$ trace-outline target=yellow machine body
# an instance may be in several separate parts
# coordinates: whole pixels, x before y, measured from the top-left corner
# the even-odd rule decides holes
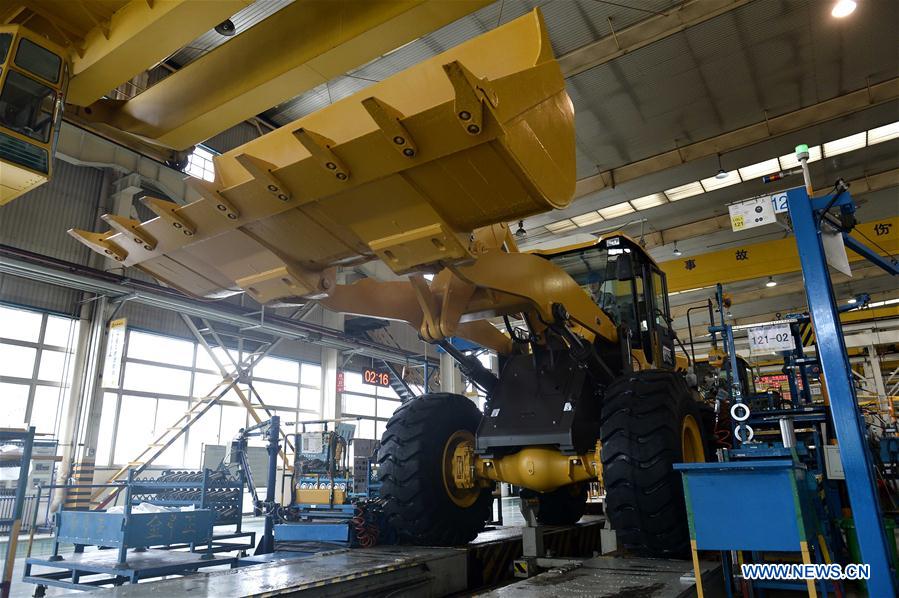
[[[34,188],[48,181],[52,173],[52,154],[59,128],[68,76],[68,63],[63,49],[23,27],[15,25],[0,25],[0,205],[7,203]]]
[[[589,343],[598,337],[617,342],[617,327],[568,273],[542,256],[520,252],[505,223],[569,204],[575,191],[574,113],[540,13],[536,10],[216,158],[214,182],[190,181],[200,198],[186,206],[148,196],[143,202],[158,216],[144,223],[112,214],[102,217],[113,229],[103,234],[71,229],[70,234],[90,248],[195,296],[216,297],[243,291],[259,302],[315,299],[333,311],[406,321],[430,342],[457,335],[506,355],[513,352],[513,341],[487,320],[496,316],[528,314],[538,336],[556,317],[552,305],[562,303],[572,329]],[[569,457],[552,448],[525,447],[519,454],[486,461],[465,457],[477,479],[512,481],[541,491],[599,476],[596,454]],[[336,284],[336,268],[378,259],[407,279],[388,281],[367,279],[348,285]],[[635,357],[633,368],[660,367]]]
[[[331,504],[331,490],[328,488],[318,488],[314,489],[302,488],[297,488],[295,491],[295,502],[301,504],[306,504],[327,505]],[[335,488],[333,491],[333,504],[338,505],[346,503],[346,492],[342,489]]]

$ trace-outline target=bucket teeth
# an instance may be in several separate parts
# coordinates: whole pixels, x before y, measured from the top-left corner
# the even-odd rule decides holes
[[[233,221],[239,219],[240,215],[240,211],[213,186],[203,181],[193,178],[187,178],[187,185],[194,190],[213,207],[215,212]]]
[[[151,251],[156,248],[157,243],[156,239],[143,230],[139,221],[114,214],[104,214],[101,217],[112,229],[120,233],[147,251]]]
[[[362,105],[389,141],[393,148],[405,157],[412,158],[418,153],[418,149],[411,135],[401,121],[404,117],[400,112],[388,104],[375,97],[370,97],[362,100]]]
[[[195,226],[180,214],[180,210],[181,206],[173,202],[152,197],[146,196],[141,200],[145,205],[162,219],[167,222],[174,228],[179,230],[186,236],[190,237],[194,235],[196,231]]]
[[[111,258],[118,262],[122,262],[127,258],[128,254],[124,249],[109,240],[109,237],[115,233],[110,232],[104,233],[96,233],[73,228],[68,230],[68,234],[91,249],[100,254]]]
[[[286,202],[290,201],[292,197],[291,193],[288,189],[277,177],[272,171],[276,169],[275,165],[254,156],[245,153],[235,156],[235,160],[246,170],[247,170],[256,182],[260,185],[270,194],[282,202]]]
[[[305,128],[300,128],[292,132],[294,136],[323,168],[332,173],[339,181],[347,181],[350,176],[350,171],[331,148],[335,145],[334,141],[326,137]]]

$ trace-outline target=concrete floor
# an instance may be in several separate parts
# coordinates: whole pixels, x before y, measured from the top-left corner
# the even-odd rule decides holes
[[[23,537],[19,544],[17,552],[20,556],[15,560],[10,598],[27,598],[31,596],[36,586],[21,581],[24,569],[25,553],[27,546],[27,537]],[[520,500],[516,497],[504,497],[502,501],[503,525],[510,526],[523,525],[524,521],[518,506]],[[52,554],[53,546],[52,536],[41,536],[36,538],[32,547],[32,556],[48,556]],[[243,520],[243,531],[256,531],[258,540],[261,536],[264,525],[264,519],[248,517]],[[47,597],[64,594],[71,591],[58,588],[49,587],[46,592]],[[61,554],[72,553],[72,546],[61,548]],[[5,543],[0,543],[0,554],[5,554]],[[86,550],[97,550],[94,548],[87,548]],[[40,572],[36,567],[34,572]],[[216,569],[210,568],[205,571]]]

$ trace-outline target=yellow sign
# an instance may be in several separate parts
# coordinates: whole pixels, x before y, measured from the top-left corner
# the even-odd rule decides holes
[[[755,244],[738,245],[731,248],[665,262],[660,265],[666,273],[669,293],[711,286],[719,282],[724,283],[765,277],[798,271],[801,269],[795,238],[787,238]],[[899,216],[860,224],[851,234],[857,240],[882,255],[899,253]],[[864,258],[850,251],[848,257],[850,263]]]

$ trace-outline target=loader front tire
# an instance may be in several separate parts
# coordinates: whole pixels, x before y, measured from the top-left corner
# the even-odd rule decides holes
[[[602,409],[601,440],[601,455],[606,496],[605,513],[617,534],[619,544],[636,554],[655,557],[681,557],[689,552],[689,537],[681,476],[672,467],[673,463],[705,461],[705,447],[698,405],[682,376],[674,372],[658,371],[645,371],[629,374],[614,382],[607,390]]]
[[[403,404],[388,421],[378,454],[381,497],[384,501],[384,511],[389,524],[396,532],[401,543],[434,546],[453,546],[467,543],[477,536],[491,516],[492,490],[488,488],[459,489],[452,484],[447,455],[451,455],[455,443],[473,439],[482,415],[473,402],[464,396],[447,393],[434,393],[420,396]]]

